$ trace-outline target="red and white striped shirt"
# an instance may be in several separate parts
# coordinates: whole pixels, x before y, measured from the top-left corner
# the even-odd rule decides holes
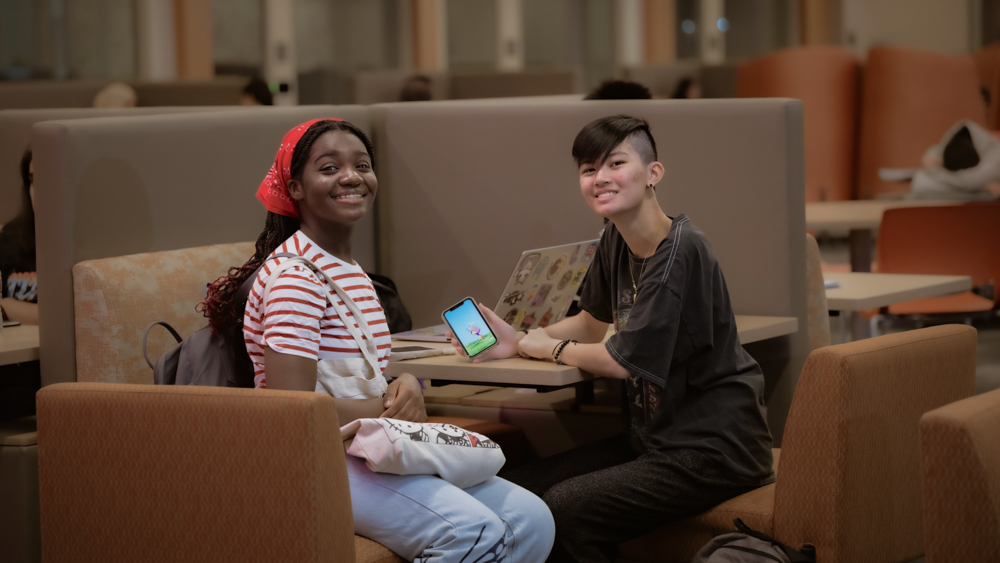
[[[337,300],[350,319],[354,318],[335,294],[307,265],[294,266],[279,274],[263,307],[260,300],[272,270],[288,258],[274,258],[273,254],[289,252],[308,258],[342,287],[359,307],[372,331],[377,349],[380,368],[384,371],[390,353],[391,339],[385,316],[371,281],[359,265],[345,263],[323,250],[300,230],[278,247],[265,263],[253,285],[246,304],[243,329],[246,345],[255,369],[255,387],[265,389],[264,350],[267,345],[276,351],[317,360],[356,358],[363,357],[357,343],[347,330],[336,309],[327,303],[326,294]]]

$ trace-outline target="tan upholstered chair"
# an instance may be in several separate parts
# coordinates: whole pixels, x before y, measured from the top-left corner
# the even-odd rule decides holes
[[[194,308],[205,296],[206,284],[225,274],[230,267],[243,264],[254,252],[253,243],[246,242],[125,256],[80,262],[73,267],[73,278],[77,363],[77,381],[96,382],[153,384],[152,372],[142,356],[142,339],[145,328],[154,321],[167,321],[185,338],[208,324],[207,319]],[[157,327],[151,332],[149,342],[150,356],[154,360],[177,344],[167,331]]]
[[[946,405],[927,413],[920,419],[921,465],[923,484],[924,543],[927,563],[958,561],[995,561],[1000,555],[1000,389]]]
[[[38,448],[43,560],[123,562],[148,561],[247,561],[355,562],[349,487],[336,409],[330,397],[314,393],[235,389],[89,383],[67,383],[44,387],[38,394]]]
[[[167,321],[184,337],[207,325],[207,320],[194,308],[203,298],[206,284],[225,274],[229,267],[243,263],[253,252],[253,243],[230,244],[124,256],[82,262],[73,266],[73,275],[78,382],[91,382],[153,384],[152,371],[143,359],[142,338],[145,327],[157,320]],[[502,422],[450,417],[433,417],[431,421],[448,423],[489,436],[510,453],[509,464],[522,463],[531,456],[524,434],[518,427]],[[359,562],[386,562],[399,560],[392,552],[376,543],[358,536]],[[150,357],[156,359],[175,344],[174,339],[164,330],[155,327],[149,338]]]
[[[809,351],[829,345],[831,337],[829,312],[826,297],[826,291],[819,248],[816,240],[811,234],[806,233],[806,283],[808,331]]]
[[[728,501],[701,515],[662,527],[621,546],[621,556],[629,561],[656,562],[685,562],[718,531],[735,529],[731,521],[738,516],[748,525],[796,548],[808,543],[815,546],[818,563],[863,561],[869,563],[910,561],[923,552],[920,487],[920,447],[917,436],[918,421],[924,412],[972,395],[974,388],[977,330],[963,325],[944,325],[817,349],[809,356],[796,388],[779,456],[775,455],[776,482]]]

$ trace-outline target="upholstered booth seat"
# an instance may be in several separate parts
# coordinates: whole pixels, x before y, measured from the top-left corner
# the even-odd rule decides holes
[[[975,389],[976,329],[960,325],[943,325],[813,350],[803,370],[793,398],[779,459],[776,454],[776,482],[730,500],[698,516],[661,527],[621,546],[621,556],[629,561],[685,563],[718,531],[735,529],[731,521],[738,517],[750,526],[796,548],[811,543],[816,549],[818,563],[861,561],[875,563],[909,561],[923,554],[918,421],[925,412],[971,395]]]

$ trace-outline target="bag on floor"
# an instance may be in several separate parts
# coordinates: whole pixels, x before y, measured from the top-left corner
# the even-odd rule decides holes
[[[778,542],[769,536],[751,529],[738,517],[733,522],[739,531],[720,534],[700,549],[690,563],[815,563],[815,551],[812,545],[805,545],[800,552]]]
[[[403,475],[436,475],[460,488],[467,488],[483,482],[497,474],[505,462],[504,454],[497,443],[485,436],[450,424],[434,423],[418,423],[387,418],[366,418],[353,421],[340,429],[343,441],[353,439],[346,449],[346,453],[365,460],[368,468],[376,472]]]

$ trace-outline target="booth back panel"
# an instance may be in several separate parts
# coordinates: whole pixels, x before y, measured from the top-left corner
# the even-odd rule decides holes
[[[94,97],[108,82],[104,81],[74,80],[72,81],[33,81],[0,83],[0,109],[76,108],[92,107]]]
[[[242,77],[220,77],[209,81],[191,81],[164,83],[137,83],[132,85],[136,91],[139,107],[162,106],[214,106],[239,105],[242,97],[242,91],[249,80]]]
[[[39,293],[41,363],[43,384],[75,380],[74,315],[71,266],[84,260],[258,239],[267,213],[254,195],[272,163],[281,139],[290,128],[309,119],[332,116],[345,118],[368,130],[365,108],[349,106],[306,106],[292,108],[265,108],[252,111],[53,121],[35,125],[32,143],[36,152],[36,228],[38,235],[38,274],[43,288]],[[368,216],[355,230],[355,257],[366,269],[374,265],[373,220]]]
[[[860,66],[856,55],[851,51],[839,47],[820,46],[780,50],[746,63],[739,68],[737,91],[738,97],[788,97],[803,100],[805,117],[806,201],[846,200],[853,199],[854,161],[857,133],[856,119],[858,108]]]
[[[355,72],[350,78],[351,96],[351,103],[365,105],[380,103],[388,103],[400,101],[402,90],[408,79],[418,73],[395,70]],[[443,100],[449,98],[449,76],[444,73],[420,73],[428,78],[430,84],[431,100]]]
[[[221,77],[210,81],[129,83],[135,89],[139,107],[165,106],[238,105],[247,79],[235,77]],[[0,83],[0,109],[81,108],[92,107],[95,95],[110,82],[104,81],[39,81]]]
[[[858,199],[872,199],[882,195],[909,191],[909,183],[882,181],[878,175],[879,168],[919,168],[924,151],[938,143],[950,126],[962,119],[968,119],[982,126],[987,126],[986,104],[982,96],[974,58],[969,55],[956,55],[890,47],[874,47],[870,51],[863,71],[858,154]]]
[[[208,111],[219,111],[223,109],[251,109],[235,106],[231,108],[211,107],[166,107],[144,108],[97,109],[86,107],[72,108],[20,109],[0,110],[0,201],[9,202],[19,202],[21,197],[22,183],[19,168],[19,162],[31,141],[32,128],[35,123],[54,120],[105,117],[151,115],[170,113],[184,113]],[[20,207],[16,204],[0,207],[0,224],[5,223],[16,216]]]
[[[450,74],[450,99],[463,99],[492,98],[528,96],[541,96],[576,93],[577,74],[571,70],[527,70],[519,72],[457,73]]]
[[[698,60],[689,59],[666,64],[642,65],[623,67],[620,72],[623,80],[637,82],[649,88],[655,98],[671,98],[681,80],[687,78],[697,83],[701,69],[701,64]]]

